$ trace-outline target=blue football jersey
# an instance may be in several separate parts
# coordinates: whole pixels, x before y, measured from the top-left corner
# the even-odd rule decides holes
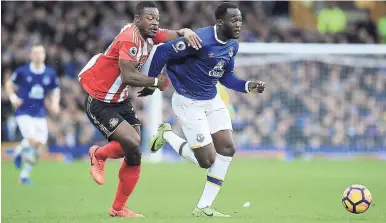
[[[12,79],[13,83],[17,86],[16,94],[23,102],[21,106],[16,109],[16,116],[21,115],[28,115],[34,117],[45,117],[46,113],[44,102],[45,97],[47,96],[49,92],[57,88],[58,88],[58,79],[55,70],[47,66],[43,66],[41,70],[37,70],[32,67],[32,64],[28,64],[18,67],[12,75]]]
[[[202,48],[198,50],[191,47],[181,38],[168,42],[158,47],[153,57],[149,71],[149,76],[156,77],[161,71],[166,63],[167,73],[176,91],[180,94],[189,98],[200,100],[206,100],[213,99],[217,93],[216,85],[219,80],[222,84],[227,77],[233,76],[228,82],[238,82],[238,88],[242,86],[240,91],[245,92],[245,85],[246,81],[242,81],[236,78],[233,74],[235,57],[238,51],[239,45],[237,40],[232,39],[225,42],[218,39],[215,31],[216,27],[211,27],[199,28],[196,32],[201,39]],[[236,89],[233,86],[228,88]]]

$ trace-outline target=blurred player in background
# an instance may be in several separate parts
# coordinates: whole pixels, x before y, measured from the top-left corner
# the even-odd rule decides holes
[[[48,136],[48,130],[46,116],[45,100],[49,94],[51,96],[49,102],[49,110],[57,115],[60,110],[59,104],[60,100],[60,93],[56,71],[50,67],[44,64],[46,55],[43,45],[36,45],[32,47],[30,58],[31,58],[31,63],[18,67],[12,75],[11,80],[6,82],[6,92],[9,97],[10,101],[16,110],[16,121],[23,137],[20,145],[14,150],[14,163],[17,168],[21,168],[24,160],[24,164],[21,172],[19,181],[23,184],[31,184],[30,175],[33,165],[35,165],[38,159],[39,150],[46,144]]]
[[[157,151],[167,142],[184,158],[201,167],[207,169],[207,181],[201,198],[193,212],[194,216],[230,217],[230,215],[222,214],[212,207],[213,202],[220,190],[235,151],[235,145],[232,135],[232,125],[229,113],[224,103],[217,92],[216,87],[218,81],[228,88],[245,93],[256,91],[260,93],[264,92],[265,84],[260,81],[247,81],[238,79],[234,74],[234,62],[239,46],[237,40],[240,34],[242,23],[242,16],[240,10],[233,4],[226,2],[219,5],[215,11],[216,25],[211,27],[201,28],[196,31],[203,42],[200,50],[193,49],[181,38],[157,47],[149,71],[149,76],[154,77],[158,76],[165,64],[170,79],[175,89],[172,99],[172,106],[187,139],[187,142],[172,132],[170,124],[166,123],[160,125],[158,133],[150,142],[149,146],[153,153]],[[145,88],[139,92],[139,96],[146,96],[153,93],[155,89]]]
[[[160,16],[157,7],[151,2],[139,2],[135,10],[134,23],[125,25],[105,53],[95,55],[82,70],[79,75],[79,80],[83,88],[87,93],[85,101],[86,113],[92,123],[105,137],[110,142],[102,147],[92,146],[89,151],[91,162],[90,172],[95,181],[99,184],[104,184],[104,166],[107,158],[115,159],[125,157],[119,172],[119,182],[114,202],[109,212],[110,216],[129,217],[143,217],[142,215],[135,213],[126,207],[126,202],[134,189],[139,178],[141,161],[140,142],[140,122],[137,117],[128,97],[129,86],[138,87],[156,87],[162,91],[167,88],[169,80],[162,75],[157,78],[148,76],[138,71],[145,63],[154,44],[165,42],[183,36],[190,45],[198,49],[200,45],[200,39],[191,29],[183,29],[176,31],[160,29],[158,25]]]

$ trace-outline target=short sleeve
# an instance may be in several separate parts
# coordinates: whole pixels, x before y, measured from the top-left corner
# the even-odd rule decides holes
[[[167,29],[163,29],[159,28],[156,35],[153,39],[154,44],[157,44],[166,42],[167,37],[169,30]]]
[[[119,59],[121,60],[125,60],[130,61],[137,62],[138,47],[137,47],[135,43],[127,41],[122,41],[124,42],[120,42],[119,47]]]
[[[20,84],[21,79],[22,79],[19,69],[16,69],[11,76],[11,79],[13,83],[17,85]]]

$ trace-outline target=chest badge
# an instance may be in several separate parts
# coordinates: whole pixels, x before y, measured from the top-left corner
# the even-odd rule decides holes
[[[43,84],[45,85],[49,85],[51,81],[49,77],[44,77],[43,80]]]
[[[229,51],[229,56],[232,57],[233,57],[234,53],[234,49],[232,46]]]

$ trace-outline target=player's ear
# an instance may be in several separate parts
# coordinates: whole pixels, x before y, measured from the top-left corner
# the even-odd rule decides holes
[[[217,26],[219,27],[223,26],[223,20],[221,19],[217,19],[216,22]]]
[[[140,19],[139,13],[138,15],[137,13],[134,17],[134,23],[138,23]]]

